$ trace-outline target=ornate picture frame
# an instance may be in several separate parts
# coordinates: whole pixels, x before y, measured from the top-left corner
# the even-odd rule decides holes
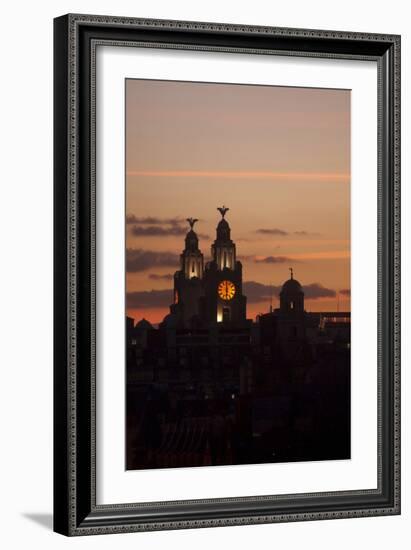
[[[54,531],[68,536],[325,519],[400,514],[400,36],[373,34],[237,25],[68,14],[54,20],[54,262],[55,280],[54,319]],[[96,229],[96,84],[97,77],[96,50],[101,44],[134,48],[152,48],[298,57],[374,61],[377,68],[378,181],[378,256],[378,423],[377,488],[322,492],[244,496],[191,500],[139,502],[139,495],[135,494],[135,503],[98,504],[96,500],[98,473],[96,443],[96,317],[96,243],[99,238]]]

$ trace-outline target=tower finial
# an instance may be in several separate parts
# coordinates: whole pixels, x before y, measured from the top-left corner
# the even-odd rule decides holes
[[[186,219],[186,220],[189,224],[191,229],[193,229],[194,224],[199,220],[191,217],[189,218]]]
[[[229,209],[230,208],[226,207],[223,205],[222,207],[218,207],[217,210],[221,213],[222,217],[223,219],[226,213]]]
[[[290,272],[290,278],[293,279],[293,268],[291,267],[289,268]]]

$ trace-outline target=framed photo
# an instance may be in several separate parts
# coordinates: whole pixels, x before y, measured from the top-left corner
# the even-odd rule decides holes
[[[54,20],[55,76],[55,272],[54,529],[65,536],[400,514],[400,36],[66,14]]]

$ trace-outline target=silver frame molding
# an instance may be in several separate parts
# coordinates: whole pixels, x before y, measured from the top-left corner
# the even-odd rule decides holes
[[[143,19],[70,14],[54,20],[55,86],[55,146],[54,150],[55,210],[55,283],[54,440],[54,530],[68,536],[310,520],[400,514],[400,36],[391,35]],[[96,429],[95,296],[96,192],[95,159],[96,48],[100,45],[182,49],[250,54],[357,59],[377,62],[378,70],[378,433],[378,487],[374,490],[366,490],[166,502],[102,505],[96,505]]]

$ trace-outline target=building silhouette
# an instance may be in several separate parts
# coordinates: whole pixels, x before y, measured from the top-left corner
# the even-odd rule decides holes
[[[292,269],[279,294],[279,307],[258,316],[254,322],[246,316],[247,297],[243,293],[243,268],[236,256],[236,247],[226,215],[228,207],[218,208],[221,215],[211,249],[211,260],[205,264],[194,227],[198,220],[188,217],[189,229],[180,258],[180,268],[174,275],[173,303],[169,313],[157,328],[144,319],[136,323],[127,317],[127,469],[235,464],[308,460],[342,459],[350,457],[350,314],[346,312],[330,312],[310,313],[305,311],[303,286],[296,280]]]

